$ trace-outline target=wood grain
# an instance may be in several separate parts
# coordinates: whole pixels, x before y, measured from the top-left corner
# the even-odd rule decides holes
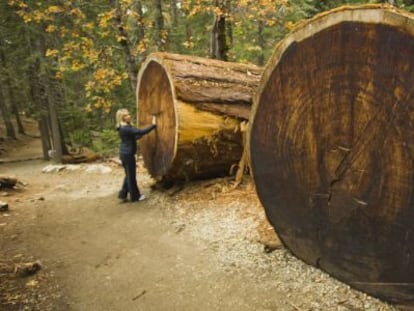
[[[302,24],[277,46],[267,68],[252,109],[252,125],[249,132],[249,148],[254,179],[259,197],[271,222],[285,245],[298,257],[355,287],[386,300],[414,303],[414,197],[413,192],[414,170],[414,37],[414,20],[412,16],[385,6],[363,6],[359,7],[345,7],[328,12]]]

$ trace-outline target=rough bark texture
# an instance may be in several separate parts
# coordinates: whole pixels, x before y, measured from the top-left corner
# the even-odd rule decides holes
[[[414,17],[389,7],[375,6],[358,7],[343,7],[320,15],[302,24],[278,44],[266,68],[254,103],[248,141],[254,179],[259,197],[271,222],[285,245],[300,258],[357,288],[386,300],[414,305],[414,126]]]
[[[239,126],[241,121],[248,119],[254,91],[258,85],[262,69],[253,65],[238,64],[196,57],[165,53],[154,53],[149,56],[143,65],[138,76],[137,97],[138,117],[141,128],[151,122],[152,115],[157,115],[157,131],[146,136],[140,142],[141,150],[147,169],[153,177],[166,180],[207,178],[228,175],[231,167],[238,164],[243,150],[242,136]]]

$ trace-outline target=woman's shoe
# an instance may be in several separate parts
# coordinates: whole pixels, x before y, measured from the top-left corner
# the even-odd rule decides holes
[[[142,194],[138,199],[132,200],[130,201],[133,202],[137,202],[142,201],[146,199],[146,196]]]

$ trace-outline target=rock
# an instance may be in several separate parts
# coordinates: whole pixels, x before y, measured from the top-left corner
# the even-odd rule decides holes
[[[0,201],[0,212],[7,212],[9,210],[8,203]]]

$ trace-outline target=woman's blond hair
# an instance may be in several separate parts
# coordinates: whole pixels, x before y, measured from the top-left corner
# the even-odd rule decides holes
[[[125,115],[129,113],[127,109],[123,108],[119,109],[118,110],[116,113],[116,128],[120,128],[122,126],[128,125],[127,124],[123,119]]]

